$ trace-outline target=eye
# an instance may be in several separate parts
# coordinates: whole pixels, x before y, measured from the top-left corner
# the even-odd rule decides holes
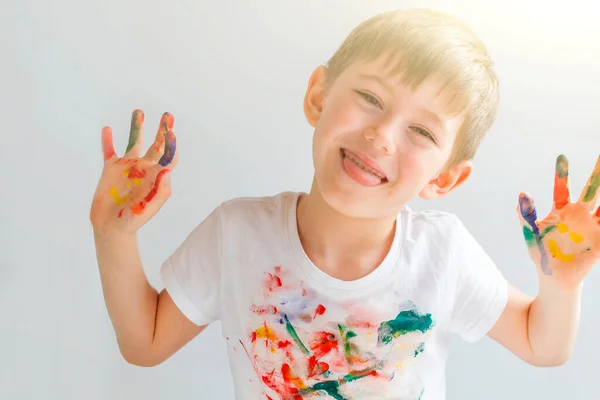
[[[411,129],[423,136],[429,139],[434,143],[436,143],[435,137],[433,135],[430,131],[422,127],[416,126],[412,126]]]
[[[381,108],[381,104],[378,99],[374,96],[368,93],[363,92],[359,91],[356,91],[357,93],[367,101],[372,104],[376,106]]]

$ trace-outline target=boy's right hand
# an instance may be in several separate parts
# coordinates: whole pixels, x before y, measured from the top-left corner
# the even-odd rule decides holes
[[[170,196],[171,192],[170,181],[170,173],[175,166],[177,158],[176,139],[172,131],[174,119],[170,113],[164,113],[154,142],[143,157],[140,157],[144,114],[141,110],[135,110],[132,115],[129,142],[125,155],[121,158],[116,155],[113,143],[112,130],[109,126],[102,129],[102,146],[104,157],[104,167],[93,198],[90,214],[91,223],[96,232],[109,233],[115,232],[126,233],[134,233],[155,215]]]

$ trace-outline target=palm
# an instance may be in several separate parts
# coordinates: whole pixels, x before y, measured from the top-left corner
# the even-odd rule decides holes
[[[93,225],[100,229],[115,229],[135,231],[151,218],[156,213],[160,207],[155,200],[158,193],[164,192],[163,179],[174,167],[176,152],[176,140],[172,131],[173,119],[172,114],[164,113],[154,142],[144,157],[139,157],[144,116],[140,110],[135,110],[132,116],[129,144],[124,157],[117,157],[114,150],[111,129],[107,127],[102,130],[102,144],[105,162],[103,171],[94,196],[90,217]]]
[[[600,207],[594,212],[595,203],[600,192],[600,157],[579,199],[575,202],[571,202],[569,170],[567,158],[561,155],[557,158],[555,175],[554,204],[550,213],[543,220],[537,220],[536,212],[533,201],[529,195],[521,193],[519,200],[519,214],[525,239],[532,259],[539,267],[541,273],[552,276],[560,282],[569,285],[576,284],[581,281],[594,265],[600,256]]]

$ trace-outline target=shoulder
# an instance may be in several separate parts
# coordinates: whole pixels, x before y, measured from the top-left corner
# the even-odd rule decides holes
[[[227,200],[221,203],[219,207],[220,217],[223,223],[227,225],[261,227],[277,222],[283,222],[291,211],[291,207],[295,205],[299,193],[293,192],[281,192],[276,194],[267,196],[247,197],[239,197]]]
[[[432,242],[438,244],[455,240],[465,229],[465,228],[458,216],[452,213],[438,210],[429,210],[415,211],[408,207],[405,207],[402,212],[402,219],[404,226],[404,234],[406,240],[415,242],[420,241]]]

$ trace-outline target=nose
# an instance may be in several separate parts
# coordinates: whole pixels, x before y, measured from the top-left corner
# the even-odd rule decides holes
[[[363,135],[366,140],[374,145],[378,149],[382,150],[386,155],[390,155],[396,152],[396,146],[394,142],[394,137],[388,128],[382,127],[376,128],[368,128],[364,131]]]

